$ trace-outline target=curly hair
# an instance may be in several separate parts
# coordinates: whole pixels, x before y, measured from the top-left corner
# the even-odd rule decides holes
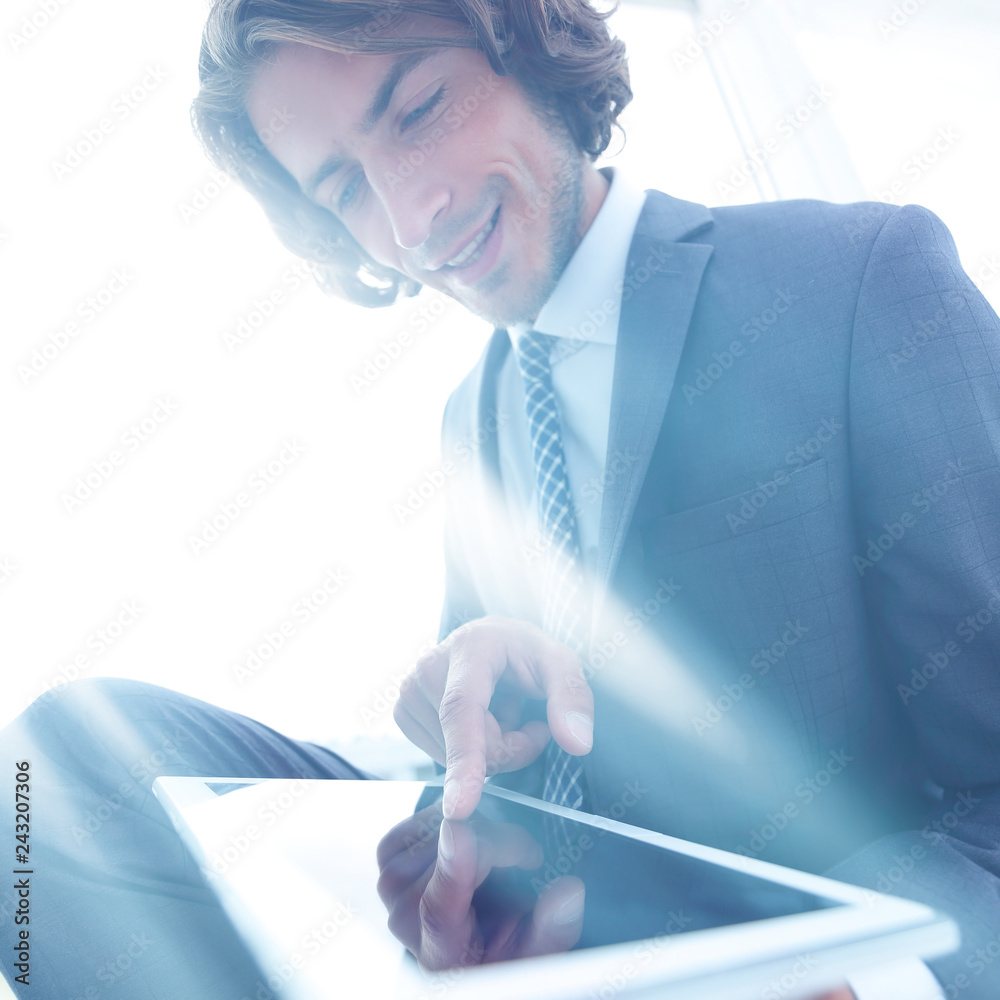
[[[212,161],[235,176],[261,204],[280,240],[295,254],[310,262],[322,289],[367,306],[390,305],[400,293],[415,294],[420,284],[374,261],[352,237],[334,213],[305,198],[294,178],[271,156],[250,121],[246,108],[247,93],[263,63],[283,44],[297,42],[344,54],[398,53],[447,45],[480,49],[497,75],[511,75],[530,94],[546,99],[561,116],[581,153],[595,160],[607,147],[619,115],[632,98],[624,44],[610,35],[606,23],[607,14],[596,11],[587,0],[229,0],[215,0],[203,31],[199,65],[200,90],[191,107],[194,127]],[[460,27],[439,37],[408,36],[393,29],[415,13],[447,20]]]

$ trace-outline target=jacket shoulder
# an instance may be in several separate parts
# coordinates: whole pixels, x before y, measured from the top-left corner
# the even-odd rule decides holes
[[[713,220],[720,236],[724,234],[756,245],[779,244],[797,246],[804,242],[813,245],[822,244],[840,249],[854,248],[860,250],[871,249],[884,225],[895,215],[904,210],[897,206],[875,201],[867,201],[841,204],[812,199],[791,199],[793,200],[711,208]],[[926,211],[913,206],[906,207],[920,211]]]

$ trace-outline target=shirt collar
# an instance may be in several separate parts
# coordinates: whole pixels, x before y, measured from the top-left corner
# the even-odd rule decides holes
[[[633,186],[619,169],[607,168],[603,172],[611,182],[603,203],[533,324],[522,323],[512,326],[509,333],[515,345],[520,337],[532,329],[549,335],[574,341],[615,344],[627,256],[635,229],[645,201],[645,192]]]

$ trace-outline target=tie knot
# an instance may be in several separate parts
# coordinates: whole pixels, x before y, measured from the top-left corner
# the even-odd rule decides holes
[[[550,360],[552,345],[555,338],[535,330],[531,330],[518,339],[516,351],[519,365],[524,380],[535,381],[551,376],[551,367]]]

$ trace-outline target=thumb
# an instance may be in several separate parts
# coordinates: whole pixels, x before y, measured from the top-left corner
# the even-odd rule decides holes
[[[549,728],[553,738],[560,747],[570,754],[581,755],[589,753],[592,747],[594,722],[594,699],[580,659],[568,646],[552,642],[538,658],[537,668],[546,699],[546,711]]]
[[[580,685],[567,686],[549,696],[546,709],[549,728],[553,737],[560,747],[572,755],[583,755],[589,753],[593,744],[594,714],[593,694],[581,675]]]

